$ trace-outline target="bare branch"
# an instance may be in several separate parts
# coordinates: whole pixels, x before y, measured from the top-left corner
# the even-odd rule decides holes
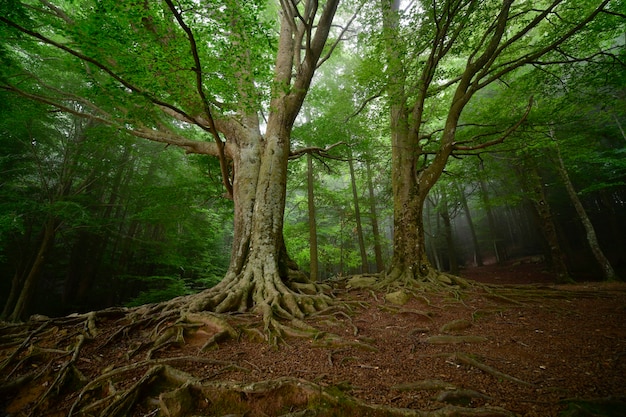
[[[477,77],[477,81],[484,79],[484,81],[478,83],[477,86],[478,89],[482,88],[510,72],[527,64],[537,62],[540,58],[553,51],[577,33],[596,17],[611,0],[603,0],[601,4],[585,18],[560,37],[548,45],[538,51],[524,55],[514,60],[504,63],[493,68],[486,67],[482,73]],[[531,29],[530,24],[499,48],[499,53],[511,44],[514,40],[519,39],[520,35]]]
[[[218,156],[218,151],[216,146],[209,142],[205,142],[189,139],[177,134],[163,126],[158,130],[151,129],[147,127],[133,128],[126,123],[116,120],[111,117],[105,117],[83,111],[78,109],[64,104],[51,97],[30,93],[13,86],[5,84],[0,86],[0,90],[10,91],[28,99],[45,104],[49,105],[63,112],[104,124],[110,126],[134,136],[158,142],[176,146],[184,149],[189,153],[203,154],[207,155]],[[107,113],[96,106],[92,103],[86,103],[82,100],[75,100],[68,96],[66,100],[78,103],[95,110],[98,112],[108,116]]]
[[[367,104],[376,99],[382,96],[383,91],[382,90],[365,99],[353,113],[348,116],[345,120],[345,122],[347,122],[352,118],[360,114],[367,105]]]
[[[624,19],[626,19],[626,13],[620,13],[607,10],[602,10],[603,13],[611,15],[620,17]]]
[[[292,160],[298,159],[306,154],[316,155],[323,158],[332,159],[342,159],[339,157],[333,156],[329,154],[329,151],[338,146],[347,144],[345,142],[341,141],[323,148],[319,147],[308,147],[304,148],[294,151],[290,152],[289,159]]]
[[[68,25],[72,25],[75,23],[63,10],[46,0],[40,0],[40,2],[46,6],[49,9],[58,17],[65,21]]]
[[[108,119],[90,113],[86,113],[71,107],[62,104],[58,102],[53,98],[41,95],[30,93],[8,84],[0,85],[0,90],[9,91],[17,94],[28,99],[52,106],[63,112],[71,114],[83,118],[89,119],[109,125],[119,127],[119,124],[115,123]]]
[[[489,147],[502,143],[508,137],[518,129],[526,120],[532,108],[533,102],[533,97],[531,96],[526,110],[521,119],[511,127],[504,131],[502,135],[495,139],[479,144],[471,146],[469,145],[461,145],[457,143],[453,144],[453,152],[458,151],[472,151]],[[480,135],[475,137],[471,139],[474,139],[484,135]]]
[[[188,153],[201,154],[206,155],[217,156],[219,155],[219,151],[215,143],[192,140],[188,139],[162,127],[158,130],[143,127],[134,129],[128,128],[123,128],[126,132],[134,136],[179,147],[183,149]]]
[[[365,3],[366,2],[362,2],[352,16],[345,26],[343,27],[341,32],[335,42],[331,45],[327,54],[318,61],[317,68],[318,68],[325,62],[329,59],[333,52],[341,41],[345,39],[344,36],[347,32]]]

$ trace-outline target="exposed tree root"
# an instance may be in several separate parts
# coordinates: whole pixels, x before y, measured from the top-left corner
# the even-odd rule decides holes
[[[106,406],[103,400],[87,403],[82,396],[74,404],[68,416],[83,414],[98,416],[118,416],[130,414],[133,406],[143,403],[155,408],[159,415],[178,416],[199,413],[203,415],[298,416],[391,416],[418,417],[475,416],[512,417],[511,412],[498,408],[468,408],[456,406],[448,406],[432,411],[422,411],[367,404],[350,396],[340,389],[321,386],[305,380],[287,377],[250,383],[219,381],[203,382],[168,365],[159,364],[151,367],[133,384],[121,392],[111,393],[106,399],[110,400]]]
[[[419,270],[414,270],[408,267],[404,268],[397,267],[385,274],[381,274],[377,276],[370,275],[366,276],[359,276],[356,280],[352,279],[348,281],[348,286],[360,288],[368,288],[375,291],[381,291],[388,294],[394,292],[401,291],[425,302],[430,305],[430,301],[427,294],[447,295],[456,300],[462,300],[464,291],[468,291],[481,288],[480,284],[453,275],[438,271],[430,266],[423,265]]]
[[[186,343],[201,329],[214,332],[199,349],[212,345],[221,337],[236,338],[238,332],[222,315],[206,312],[179,312],[159,306],[148,306],[134,310],[128,310],[127,315],[119,320],[118,329],[110,335],[105,334],[97,327],[101,318],[98,312],[50,321],[45,326],[40,322],[31,322],[12,328],[12,333],[24,338],[25,342],[13,347],[3,363],[5,369],[29,368],[30,361],[37,360],[40,364],[41,373],[23,373],[22,378],[8,378],[0,385],[5,391],[16,390],[28,383],[46,386],[29,408],[28,416],[36,416],[66,388],[76,391],[66,416],[91,416],[112,417],[133,415],[137,408],[153,410],[155,415],[178,416],[194,414],[202,415],[299,416],[323,416],[344,415],[444,417],[449,416],[513,416],[508,411],[492,407],[468,408],[452,404],[436,410],[425,411],[366,404],[337,388],[322,386],[302,379],[284,378],[249,383],[214,381],[214,377],[229,370],[250,371],[233,363],[194,356],[155,358],[158,351],[176,343]],[[109,345],[115,338],[119,344],[127,344],[131,357],[143,350],[144,358],[131,364],[126,361],[105,367],[98,376],[87,379],[81,373],[77,365],[83,350],[91,345]],[[293,319],[288,322],[277,320],[273,325],[284,335],[313,337],[315,345],[331,349],[357,348],[371,351],[376,349],[365,340],[346,340],[334,335],[319,332],[302,320]],[[74,333],[57,339],[69,344],[58,348],[35,347],[34,341],[48,330],[55,322],[64,324],[64,329],[73,329]],[[215,371],[199,379],[174,367],[178,361],[182,363],[195,362],[214,367]],[[456,359],[501,377],[505,374],[487,369],[464,355],[458,354]],[[444,402],[452,403],[460,398],[473,398],[471,394],[456,391],[445,393]],[[139,347],[130,339],[140,333],[146,335],[152,341]],[[340,310],[329,308],[324,312],[330,317],[339,316],[350,322],[350,316]],[[154,315],[152,320],[146,320],[146,314]],[[9,337],[5,341],[13,344],[13,339]],[[328,360],[333,363],[332,352]],[[1,348],[8,349],[6,343]]]
[[[354,356],[333,360],[333,353],[339,350],[357,348],[366,351],[377,351],[369,339],[359,336],[359,329],[351,318],[352,309],[363,306],[363,302],[335,302],[323,286],[300,281],[284,282],[275,274],[268,273],[263,280],[253,279],[259,271],[247,270],[245,279],[233,277],[218,290],[208,290],[200,294],[133,309],[113,309],[52,319],[40,316],[21,324],[0,324],[0,394],[18,392],[28,385],[40,387],[24,415],[38,415],[61,394],[71,399],[66,415],[113,416],[132,415],[137,408],[159,410],[152,415],[182,416],[187,415],[224,415],[329,416],[333,415],[410,416],[511,416],[508,411],[496,408],[466,408],[453,405],[430,411],[411,410],[371,405],[354,398],[336,387],[321,386],[301,379],[287,378],[249,383],[214,381],[215,376],[234,370],[245,372],[253,371],[229,361],[219,361],[193,356],[162,358],[165,350],[184,344],[196,347],[201,352],[215,347],[226,339],[237,339],[243,334],[253,335],[273,343],[288,337],[310,337],[312,346],[331,349],[327,359],[331,366],[354,359],[354,366],[361,366]],[[524,303],[543,298],[568,297],[549,288],[496,288],[478,285],[462,279],[433,273],[423,278],[410,277],[394,284],[385,278],[375,281],[372,291],[400,289],[428,303],[431,291],[462,299],[467,292],[496,296],[494,302]],[[453,353],[452,360],[456,363],[471,366],[495,377],[528,387],[533,384],[497,370],[464,353]],[[314,317],[318,321],[346,325],[353,337],[349,340],[319,330],[308,323],[306,317]],[[431,320],[429,312],[386,303],[382,309],[399,314],[411,314]],[[206,367],[201,377],[194,377],[176,368],[177,361],[198,363]],[[481,393],[447,388],[446,400],[474,398],[485,400]],[[122,353],[116,358],[98,358],[98,348],[114,344]],[[88,379],[81,373],[81,363],[100,361],[101,365],[94,365],[98,371]],[[469,342],[469,336],[440,336],[440,340]],[[101,326],[105,320],[114,321],[116,326]],[[588,296],[599,297],[599,292],[595,291]]]
[[[474,367],[483,371],[495,377],[500,379],[504,379],[518,384],[526,386],[534,387],[535,385],[499,371],[483,363],[482,363],[466,354],[460,352],[454,353],[453,359],[458,362]]]

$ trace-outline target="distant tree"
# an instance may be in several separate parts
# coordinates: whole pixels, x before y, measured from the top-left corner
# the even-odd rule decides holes
[[[210,225],[211,216],[219,216],[219,210],[207,211],[210,183],[193,158],[165,152],[160,144],[142,143],[91,121],[61,113],[51,112],[44,106],[9,95],[2,112],[7,116],[0,127],[3,148],[9,151],[2,163],[3,183],[1,190],[0,218],[7,219],[0,241],[0,268],[5,276],[12,275],[11,282],[2,283],[8,296],[4,301],[3,318],[18,320],[31,313],[57,314],[120,303],[137,294],[131,289],[143,280],[142,289],[162,287],[164,282],[200,282],[225,271],[228,251],[221,250],[223,261],[215,253],[223,237],[216,224]]]

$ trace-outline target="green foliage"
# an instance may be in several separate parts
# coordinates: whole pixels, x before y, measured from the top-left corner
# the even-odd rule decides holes
[[[166,301],[179,296],[192,294],[192,292],[185,283],[185,282],[177,277],[159,276],[152,276],[148,277],[141,277],[138,279],[135,277],[121,277],[125,279],[133,279],[143,281],[150,289],[142,292],[137,296],[126,303],[126,306],[131,307]]]
[[[130,138],[104,126],[48,112],[46,108],[5,94],[3,113],[10,117],[0,119],[0,140],[5,151],[0,160],[3,179],[0,189],[0,269],[6,278],[28,266],[28,261],[38,249],[38,235],[48,222],[55,224],[56,240],[44,269],[47,285],[56,289],[36,296],[46,298],[41,307],[45,309],[47,303],[55,303],[54,314],[65,313],[58,300],[62,296],[73,310],[123,302],[143,290],[142,300],[182,294],[215,284],[227,270],[232,206],[219,202],[220,184],[209,177],[208,172],[220,172],[217,164],[204,157],[186,156],[181,152]],[[93,291],[101,291],[100,296],[83,292],[80,299],[73,299],[70,290],[86,277]],[[105,284],[113,279],[120,283],[118,289]],[[9,282],[1,282],[4,289]]]

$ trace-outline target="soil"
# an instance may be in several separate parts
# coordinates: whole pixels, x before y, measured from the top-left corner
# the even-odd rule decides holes
[[[206,352],[198,351],[212,332],[201,328],[185,337],[185,343],[166,347],[153,354],[154,360],[170,358],[177,368],[206,382],[221,381],[249,383],[287,378],[311,382],[322,388],[338,390],[365,403],[414,410],[431,411],[455,404],[464,410],[503,409],[518,416],[626,416],[626,283],[587,283],[572,285],[555,285],[553,276],[544,271],[544,266],[529,258],[502,266],[490,266],[464,269],[460,276],[499,286],[465,292],[459,298],[449,294],[420,294],[401,306],[386,301],[385,294],[339,287],[335,291],[337,298],[353,302],[353,312],[307,319],[317,329],[340,336],[330,341],[321,337],[290,337],[277,347],[243,332],[238,340],[231,339]],[[120,326],[115,317],[98,319],[98,338],[84,344],[75,366],[87,380],[93,380],[107,370],[140,362],[140,355],[129,357],[129,349],[148,336],[148,330],[138,330],[114,343],[104,343]],[[79,388],[68,384],[39,405],[37,399],[53,381],[43,376],[16,390],[0,390],[0,416],[66,416],[78,397]],[[45,366],[59,367],[68,356],[47,354],[47,360],[32,358],[1,370],[0,384],[16,379],[28,371]],[[229,415],[252,416],[275,415],[266,408],[223,412],[207,411],[199,400],[191,409],[178,415]],[[166,415],[150,397],[157,395],[144,392],[127,416]],[[70,329],[57,324],[47,336],[33,342],[39,349],[60,347],[69,336]],[[260,326],[255,316],[232,316],[228,319],[238,328]],[[124,381],[113,381],[118,390],[139,380],[145,368],[124,373]],[[7,359],[12,350],[2,344],[0,361]]]

